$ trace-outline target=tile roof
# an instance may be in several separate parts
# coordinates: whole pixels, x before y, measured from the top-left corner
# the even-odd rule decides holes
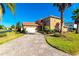
[[[39,25],[34,22],[23,22],[22,25],[27,25],[25,26],[29,25],[30,27],[30,25],[37,26]]]
[[[43,21],[43,20],[37,20],[36,23],[44,22]]]
[[[41,19],[36,21],[36,23],[44,22],[42,21],[48,18],[53,18],[60,19],[60,17],[54,16],[47,16],[49,17],[41,18]]]
[[[60,19],[60,17],[55,16],[51,16],[50,14],[50,16],[43,18],[40,19],[43,20],[49,18],[53,18]]]

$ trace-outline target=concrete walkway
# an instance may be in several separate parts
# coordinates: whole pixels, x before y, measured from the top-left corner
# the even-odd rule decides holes
[[[0,45],[0,55],[9,56],[69,56],[69,54],[65,53],[54,48],[48,45],[45,40],[44,35],[40,34],[41,33],[38,33],[34,34],[27,34],[24,36],[16,39],[8,42],[4,44]]]

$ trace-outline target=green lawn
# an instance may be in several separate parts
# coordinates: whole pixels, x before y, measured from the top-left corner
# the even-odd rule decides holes
[[[47,41],[51,46],[56,47],[56,48],[61,50],[70,54],[75,55],[79,54],[79,34],[76,34],[72,32],[68,32],[70,33],[67,33],[66,32],[65,37],[59,37],[49,36],[47,35],[45,36]]]
[[[22,36],[23,36],[23,34],[14,32],[6,32],[8,33],[4,33],[8,36],[0,37],[0,44],[2,44],[14,39],[19,37]]]

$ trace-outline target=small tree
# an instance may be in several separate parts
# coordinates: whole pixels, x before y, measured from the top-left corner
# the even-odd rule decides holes
[[[21,28],[20,23],[19,21],[16,25],[17,32],[21,32]]]
[[[10,27],[14,29],[15,27],[15,25],[13,25]]]
[[[15,25],[12,25],[10,28],[10,30],[15,29]]]
[[[0,29],[3,29],[2,25],[0,25]]]
[[[79,33],[79,29],[78,31],[79,27],[79,8],[78,8],[74,10],[73,13],[72,19],[74,19],[77,25],[76,33]]]

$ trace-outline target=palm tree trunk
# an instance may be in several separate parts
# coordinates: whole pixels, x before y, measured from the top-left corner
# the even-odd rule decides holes
[[[76,32],[78,35],[78,24],[77,22],[77,27]]]
[[[2,25],[2,21],[3,11],[1,3],[0,4],[0,25]]]
[[[61,14],[61,28],[60,33],[62,36],[63,32],[63,27],[64,21],[63,23],[63,18],[64,14],[62,9]]]

